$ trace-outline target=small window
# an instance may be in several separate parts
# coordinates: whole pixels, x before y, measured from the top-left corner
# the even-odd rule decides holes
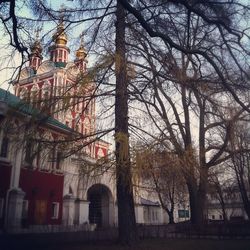
[[[0,157],[2,157],[7,158],[8,154],[9,139],[7,137],[3,137],[1,148]]]
[[[33,142],[32,144],[31,140],[28,140],[26,144],[26,149],[25,158],[25,162],[31,165],[32,165],[33,161],[33,154],[32,156],[33,152]]]
[[[71,186],[69,186],[69,194],[73,195],[73,190]]]
[[[143,215],[144,221],[147,221],[147,212],[145,208],[143,210]]]
[[[77,123],[75,131],[76,130],[78,133],[79,131],[79,125]]]
[[[178,210],[178,217],[181,218],[189,218],[189,210]]]
[[[224,219],[223,218],[223,216],[221,215],[219,215],[220,220]]]
[[[38,167],[40,167],[42,159],[41,158],[42,147],[41,142],[38,142],[37,147],[37,151],[36,155],[37,153],[37,158],[36,162]]]
[[[78,112],[79,110],[79,104],[80,106],[79,100],[77,100],[76,109]]]
[[[83,133],[84,129],[84,124],[82,122],[81,127],[81,133]]]
[[[62,153],[61,152],[57,152],[56,161],[56,169],[60,169],[61,167],[62,157]]]
[[[215,215],[212,215],[212,220],[215,220]]]
[[[51,169],[55,169],[56,167],[57,162],[56,147],[54,144],[51,149],[50,147],[49,156],[50,167],[49,168]]]
[[[158,221],[158,211],[156,211],[155,214],[156,221]]]
[[[57,202],[53,202],[52,205],[52,219],[58,219],[59,213],[59,203]]]
[[[0,198],[0,218],[4,217],[3,216],[4,206],[4,199],[2,198]]]

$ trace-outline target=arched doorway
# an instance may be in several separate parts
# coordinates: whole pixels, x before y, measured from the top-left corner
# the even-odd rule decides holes
[[[113,200],[111,192],[108,187],[102,184],[95,184],[89,188],[87,193],[88,201],[90,202],[89,207],[89,223],[93,224],[97,224],[97,228],[102,228],[112,226],[114,219],[114,207]]]

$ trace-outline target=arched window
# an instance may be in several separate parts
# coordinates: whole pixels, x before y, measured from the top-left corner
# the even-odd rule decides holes
[[[71,186],[69,186],[69,194],[73,195],[73,190]]]
[[[76,127],[75,129],[78,133],[79,131],[79,124],[76,124]]]
[[[20,92],[19,96],[20,94],[20,99],[27,101],[28,99],[28,90],[24,87],[22,88],[21,88]]]
[[[34,156],[35,153],[34,152],[34,141],[31,139],[27,139],[26,143],[25,152],[25,163],[26,163],[30,166],[34,165],[33,164]]]
[[[63,161],[64,159],[63,150],[58,143],[52,143],[54,144],[50,145],[49,152],[49,167],[52,171],[61,172],[63,168]]]
[[[50,81],[45,81],[43,85],[42,91],[43,99],[48,99],[50,93],[51,87],[50,83],[48,82]]]
[[[37,85],[38,84],[34,84],[32,88],[31,89],[31,103],[32,103],[34,107],[38,107],[39,99],[39,89]]]
[[[42,143],[40,151],[40,155],[39,164],[40,169],[48,171],[52,168],[51,163],[51,152],[50,143]],[[52,135],[47,130],[44,134],[43,132],[43,137],[42,135],[43,140],[48,141],[52,141],[53,139]]]
[[[45,81],[43,85],[42,91],[43,107],[45,107],[47,112],[50,113],[50,98],[51,86],[49,82],[50,81]]]
[[[87,103],[85,107],[85,114],[88,115],[90,114],[90,103]]]

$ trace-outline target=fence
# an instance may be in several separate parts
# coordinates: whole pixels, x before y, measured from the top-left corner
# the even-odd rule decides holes
[[[180,224],[168,225],[144,226],[138,227],[139,236],[142,238],[197,238],[220,239],[250,239],[250,223],[236,224],[211,224],[200,226],[196,225],[192,225],[188,223],[178,223]]]
[[[51,246],[55,246],[67,244],[75,244],[102,241],[111,241],[116,240],[118,236],[118,232],[117,228],[110,228],[107,230],[83,231],[79,231],[71,229],[72,231],[65,232],[53,231],[49,230],[38,233],[18,233],[4,233],[0,234],[1,250],[18,249],[36,249],[36,246],[44,247]],[[180,223],[182,224],[168,225],[138,225],[138,233],[140,238],[192,238],[221,239],[250,239],[250,226],[248,223],[242,224],[218,224],[202,226],[194,226],[187,223]],[[2,248],[3,245],[7,248]]]

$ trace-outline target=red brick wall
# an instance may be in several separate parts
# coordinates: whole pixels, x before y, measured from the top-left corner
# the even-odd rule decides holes
[[[26,194],[24,199],[29,201],[28,208],[28,224],[61,224],[62,220],[63,191],[64,175],[59,175],[52,173],[43,172],[36,170],[31,170],[22,168],[20,178],[20,186]],[[37,207],[39,202],[46,202],[46,209],[46,214],[41,222],[37,222]],[[52,219],[52,202],[59,202],[59,215],[57,219]]]

